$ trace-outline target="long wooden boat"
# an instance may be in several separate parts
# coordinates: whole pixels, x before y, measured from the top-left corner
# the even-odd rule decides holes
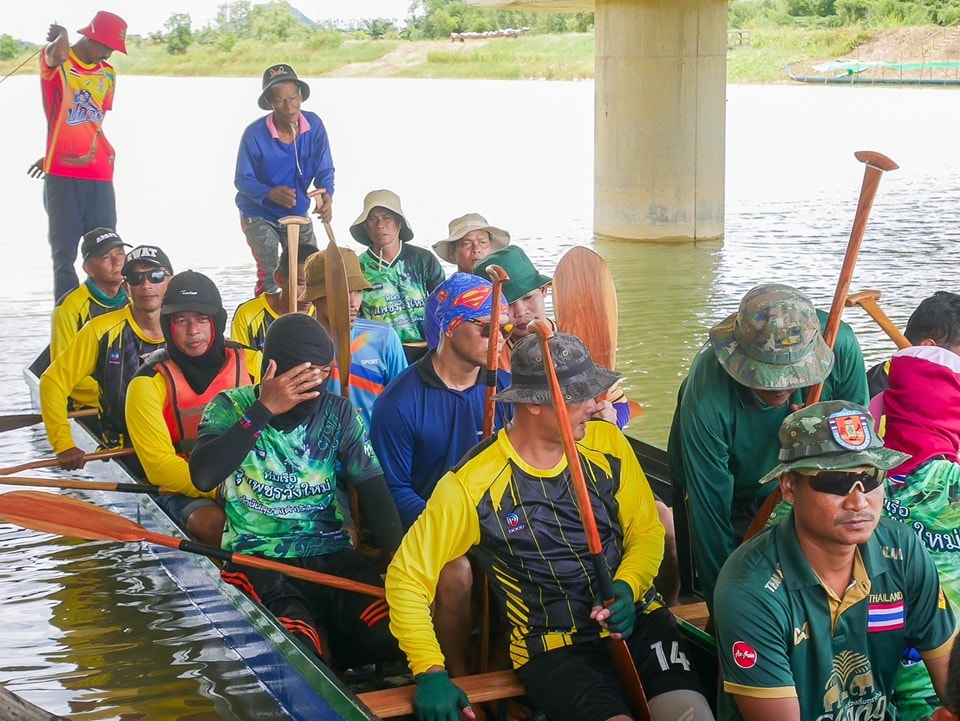
[[[327,667],[295,641],[269,611],[233,586],[220,580],[219,567],[211,560],[160,547],[150,547],[163,567],[244,661],[292,719],[309,721],[378,719],[374,707],[387,718],[410,712],[410,692],[387,690],[356,694]],[[695,601],[674,610],[681,632],[689,643],[694,667],[698,670],[709,698],[716,698],[716,641],[702,629],[708,617],[704,603]],[[156,532],[186,538],[184,533],[149,494],[122,494],[90,491],[95,502]],[[666,450],[626,433],[655,494],[670,506],[672,491]],[[477,699],[502,697],[518,686],[510,671],[474,676],[472,686],[489,686],[477,689]],[[122,457],[93,467],[98,477],[117,482],[145,483]],[[23,372],[35,407],[39,410],[39,374],[50,360],[42,354]],[[93,451],[97,444],[89,419],[73,419],[79,431],[73,434],[84,451]],[[681,591],[688,594],[692,580],[684,578]],[[689,552],[688,544],[681,544],[681,554]]]
[[[808,84],[864,85],[889,86],[930,86],[941,87],[960,86],[960,78],[907,77],[897,76],[885,77],[867,76],[856,73],[845,73],[841,75],[832,75],[811,76],[794,74],[789,63],[785,63],[785,69],[789,79],[796,82]]]

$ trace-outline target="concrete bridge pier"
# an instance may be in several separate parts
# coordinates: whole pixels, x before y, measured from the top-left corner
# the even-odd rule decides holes
[[[595,178],[594,229],[597,236],[643,241],[680,242],[722,238],[724,231],[724,198],[727,0],[595,0],[596,65],[595,74]]]

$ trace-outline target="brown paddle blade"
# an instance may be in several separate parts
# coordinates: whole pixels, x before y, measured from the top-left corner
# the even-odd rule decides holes
[[[349,289],[345,266],[331,227],[329,223],[323,223],[328,237],[328,244],[325,254],[325,262],[324,269],[327,294],[327,312],[331,329],[331,335],[334,345],[340,379],[341,395],[345,398],[349,398],[349,387],[351,356],[350,340]]]
[[[10,475],[27,470],[46,468],[55,468],[59,466],[59,461],[55,458],[49,458],[36,461],[28,462],[5,468],[0,468],[0,475]],[[87,462],[98,460],[108,460],[112,458],[134,455],[134,448],[119,448],[85,454],[83,459]]]
[[[588,248],[577,246],[567,251],[559,261],[554,274],[552,286],[553,306],[558,328],[561,332],[579,337],[583,341],[595,363],[611,370],[616,369],[616,351],[618,339],[618,307],[616,290],[612,273],[603,258]]]
[[[264,558],[237,553],[150,531],[142,526],[107,509],[75,498],[36,491],[14,491],[0,495],[0,520],[37,531],[89,540],[118,541],[122,542],[145,541],[161,546],[231,562],[237,565],[278,572],[299,579],[357,593],[383,598],[385,593],[382,588]]]
[[[38,413],[28,413],[26,414],[19,414],[0,416],[0,432],[8,431],[33,425],[42,422],[42,415]],[[73,418],[91,417],[97,415],[97,409],[91,408],[87,408],[68,413],[68,417]]]

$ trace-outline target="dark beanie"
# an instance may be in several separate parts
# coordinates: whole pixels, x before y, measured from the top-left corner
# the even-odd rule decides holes
[[[332,341],[323,326],[314,318],[306,314],[297,312],[283,315],[272,322],[266,332],[263,349],[263,363],[262,370],[265,374],[270,359],[277,363],[276,375],[279,375],[302,363],[308,362],[316,366],[326,366],[334,360],[334,347]]]

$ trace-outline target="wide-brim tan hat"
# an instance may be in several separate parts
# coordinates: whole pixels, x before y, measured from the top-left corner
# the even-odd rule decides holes
[[[490,235],[491,241],[491,252],[504,248],[510,243],[510,236],[509,232],[490,225],[482,215],[475,213],[469,213],[449,222],[448,227],[448,238],[435,243],[432,247],[436,254],[445,261],[456,264],[454,254],[456,243],[469,233],[476,230],[486,231]]]
[[[299,302],[312,302],[327,297],[327,292],[325,278],[325,257],[328,250],[320,250],[309,257],[304,266],[305,281],[306,287],[303,293],[298,297]],[[355,291],[372,290],[373,287],[362,274],[357,254],[350,249],[338,248],[342,258],[347,278],[348,291]]]
[[[413,238],[414,234],[402,210],[399,197],[396,193],[385,189],[370,191],[364,198],[364,206],[361,213],[350,227],[350,232],[354,239],[364,245],[370,246],[372,243],[365,229],[365,223],[371,211],[377,207],[384,207],[401,217],[401,226],[399,234],[400,240],[406,242]]]

